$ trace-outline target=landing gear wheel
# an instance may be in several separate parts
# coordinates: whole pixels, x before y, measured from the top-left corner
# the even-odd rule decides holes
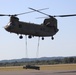
[[[29,34],[28,38],[32,38],[31,34],[30,36]]]
[[[53,35],[51,39],[54,40],[54,39]]]
[[[44,37],[42,37],[42,40],[44,40]]]
[[[18,37],[21,39],[24,37],[22,35]]]

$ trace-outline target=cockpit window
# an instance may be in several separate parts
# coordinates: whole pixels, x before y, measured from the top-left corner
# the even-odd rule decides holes
[[[15,26],[15,23],[10,22],[6,25]]]
[[[10,21],[7,25],[9,25],[7,26],[11,25],[11,23]]]

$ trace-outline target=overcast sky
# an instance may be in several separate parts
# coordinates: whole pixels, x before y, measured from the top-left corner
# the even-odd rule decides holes
[[[39,54],[38,57],[45,57],[62,56],[76,56],[76,17],[68,17],[66,18],[57,18],[58,22],[58,26],[59,32],[53,37],[56,39],[52,40],[51,41],[51,37],[48,37],[44,39],[46,40],[42,41],[40,38]],[[57,15],[72,14],[76,14],[76,0],[0,0],[0,14],[13,14],[26,12],[31,10],[27,8],[30,7],[37,9],[48,8],[50,9],[47,10],[43,10],[42,12],[46,13],[50,15]],[[9,22],[9,17],[0,17],[0,60],[8,59],[12,59],[25,58],[26,56],[26,48],[25,41],[26,43],[25,37],[21,40],[20,41],[19,36],[13,33],[8,33],[10,32],[5,31],[3,27]],[[18,17],[21,22],[22,21],[36,23],[40,24],[42,23],[44,19],[35,19],[38,17],[48,17],[44,15],[36,12],[27,14],[19,16]],[[27,39],[27,43],[28,55],[29,58],[35,58],[36,56],[38,40],[38,37],[35,37],[31,39]]]

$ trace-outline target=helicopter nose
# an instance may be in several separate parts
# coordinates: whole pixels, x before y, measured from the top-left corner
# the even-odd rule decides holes
[[[10,29],[10,26],[7,25],[3,28],[7,31],[10,31],[11,27]]]

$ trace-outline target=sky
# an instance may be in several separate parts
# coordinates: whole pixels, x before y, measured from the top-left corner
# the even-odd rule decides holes
[[[53,57],[64,56],[62,57],[71,56],[76,56],[76,17],[72,17],[60,18],[56,17],[56,18],[58,21],[58,26],[59,32],[54,36],[54,40],[51,40],[51,37],[45,37],[44,41],[43,39],[42,41],[40,37],[39,52],[38,57]],[[28,9],[28,7],[31,7],[37,9],[48,8],[50,9],[45,10],[41,11],[50,15],[59,15],[72,14],[76,14],[76,0],[0,0],[0,14],[13,14],[27,12],[32,10]],[[26,40],[24,35],[22,36],[25,38],[21,39],[23,40],[19,39],[19,36],[13,33],[10,33],[6,31],[3,27],[9,22],[9,17],[0,17],[0,60],[4,60],[15,59],[25,58],[27,57],[26,54],[26,44],[25,46]],[[48,17],[45,15],[41,14],[37,12],[33,12],[35,13],[31,13],[23,15],[18,16],[18,17],[20,21],[29,22],[40,24],[43,23],[44,19],[45,18],[39,19],[35,19],[38,17]],[[36,56],[38,41],[38,37],[33,37],[35,38],[29,39],[27,37],[27,48],[28,58],[35,58]]]

